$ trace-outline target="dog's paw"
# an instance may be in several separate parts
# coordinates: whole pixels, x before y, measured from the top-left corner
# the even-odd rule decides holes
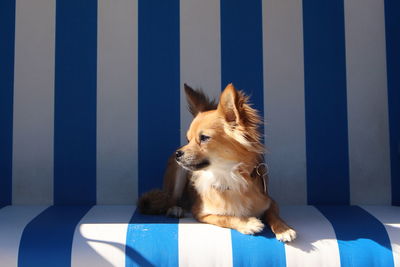
[[[276,233],[276,237],[279,241],[284,242],[290,242],[296,239],[297,233],[296,235],[296,231],[288,227],[287,229],[280,232]]]
[[[246,222],[237,229],[240,232],[244,234],[248,234],[249,235],[261,232],[263,230],[264,226],[264,224],[258,219],[254,217],[250,217]]]
[[[167,211],[166,215],[170,217],[180,218],[184,217],[184,211],[181,207],[177,206],[172,206],[174,207],[169,208]]]

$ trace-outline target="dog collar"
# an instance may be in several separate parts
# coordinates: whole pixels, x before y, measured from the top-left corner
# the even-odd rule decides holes
[[[215,190],[223,192],[231,189],[230,188],[230,187],[226,185],[218,185],[212,184],[212,186]]]
[[[267,186],[269,170],[268,166],[265,162],[261,162],[255,166],[252,172],[251,176],[256,177],[258,177],[257,176],[261,178],[263,185],[264,194],[267,194]],[[226,191],[231,190],[229,186],[223,185],[218,185],[212,184],[212,186],[215,190],[223,192]]]
[[[267,194],[267,186],[269,170],[268,165],[264,162],[262,162],[255,166],[255,167],[252,173],[253,173],[261,178],[262,180],[264,192],[264,194]]]

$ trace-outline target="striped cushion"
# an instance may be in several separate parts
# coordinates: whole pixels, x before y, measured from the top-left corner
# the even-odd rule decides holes
[[[400,8],[398,0],[304,1],[276,0],[255,1],[227,0],[148,0],[144,1],[130,0],[1,0],[0,8],[0,204],[90,205],[99,204],[133,204],[140,193],[161,185],[164,167],[168,155],[185,142],[184,135],[191,118],[187,110],[182,88],[184,82],[203,89],[214,97],[230,81],[251,95],[253,104],[265,118],[265,142],[269,151],[266,157],[271,170],[270,191],[279,203],[304,205],[349,204],[400,204],[400,75]]]
[[[143,216],[136,212],[133,206],[11,206],[0,209],[0,257],[2,266],[109,266],[338,266],[400,266],[400,207],[380,206],[288,206],[282,207],[282,215],[298,232],[298,240],[287,245],[276,241],[268,228],[260,234],[253,236],[242,235],[236,231],[209,225],[196,223],[192,218],[186,218],[181,220],[155,216]]]

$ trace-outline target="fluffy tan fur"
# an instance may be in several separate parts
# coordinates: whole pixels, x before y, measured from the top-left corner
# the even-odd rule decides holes
[[[184,206],[188,203],[194,216],[198,221],[234,229],[246,234],[253,234],[261,231],[264,226],[264,222],[268,223],[278,239],[282,241],[292,241],[296,236],[296,232],[291,228],[280,218],[277,205],[264,190],[262,177],[253,174],[256,166],[262,162],[263,147],[259,127],[262,122],[257,112],[248,102],[249,98],[242,92],[235,89],[233,85],[229,84],[222,93],[217,106],[200,92],[196,91],[185,85],[185,90],[190,110],[195,117],[187,133],[188,144],[180,148],[175,160],[171,157],[167,168],[163,191],[142,197],[139,202],[139,207],[143,213],[153,213],[158,210],[162,213],[178,216],[182,215],[177,205]]]

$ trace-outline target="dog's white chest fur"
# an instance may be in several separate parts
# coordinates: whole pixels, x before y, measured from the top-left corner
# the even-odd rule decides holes
[[[234,191],[239,191],[247,187],[247,182],[238,172],[238,168],[240,164],[226,163],[217,167],[211,167],[206,170],[197,171],[194,175],[194,185],[199,194],[207,193],[211,189],[215,189],[221,191],[231,190]]]
[[[248,187],[248,183],[245,178],[244,179],[238,170],[239,164],[226,164],[217,168],[209,168],[206,170],[199,171],[194,174],[193,179],[194,186],[199,194],[206,197],[212,192],[216,191],[224,195],[224,199],[220,194],[212,194],[212,205],[204,205],[202,212],[207,214],[211,214],[235,216],[260,216],[265,210],[269,208],[269,201],[262,205],[255,210],[254,203],[252,203],[252,198],[245,197],[241,192],[246,191]]]

